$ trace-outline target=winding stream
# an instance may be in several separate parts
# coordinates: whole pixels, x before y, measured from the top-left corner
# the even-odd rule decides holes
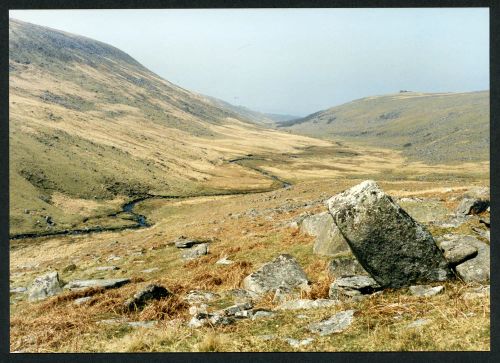
[[[9,237],[10,240],[14,240],[55,236],[68,235],[78,235],[114,231],[120,231],[132,229],[146,228],[152,226],[147,220],[146,216],[134,212],[133,209],[139,203],[147,200],[158,199],[186,199],[204,197],[212,197],[234,195],[239,195],[256,194],[268,192],[283,188],[289,188],[292,184],[279,178],[279,177],[259,168],[251,166],[243,165],[241,162],[248,160],[266,160],[259,157],[248,156],[230,160],[227,163],[235,163],[245,168],[253,170],[268,178],[281,184],[280,186],[255,191],[230,191],[222,193],[206,194],[202,194],[187,196],[170,196],[146,195],[123,204],[120,211],[107,215],[107,217],[118,217],[122,214],[128,214],[136,224],[132,225],[109,227],[101,227],[99,226],[76,229],[66,229],[58,231],[51,231],[30,233],[14,234]]]

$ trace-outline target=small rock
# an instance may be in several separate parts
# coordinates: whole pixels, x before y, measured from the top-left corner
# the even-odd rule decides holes
[[[330,318],[326,320],[315,323],[308,324],[308,330],[314,333],[317,333],[322,336],[329,335],[335,333],[339,333],[345,330],[351,325],[353,320],[354,310],[349,310],[345,311],[342,311],[334,315]]]
[[[476,249],[477,249],[477,255],[473,258],[469,259],[462,263],[458,264],[455,268],[458,276],[465,282],[477,282],[482,283],[489,282],[490,278],[490,249],[489,245],[471,236],[451,234],[443,235],[444,240],[451,241],[456,244],[461,243],[466,244]]]
[[[478,214],[486,210],[489,206],[489,202],[490,201],[478,198],[473,198],[465,197],[461,202],[458,207],[456,211],[457,215],[465,215]]]
[[[226,308],[222,310],[222,313],[226,316],[234,316],[237,312],[241,312],[245,310],[251,309],[254,306],[250,303],[248,302],[244,302],[246,303],[237,304]]]
[[[237,311],[234,315],[234,317],[239,318],[251,318],[253,315],[253,311],[251,310],[244,310],[242,311]]]
[[[208,254],[209,250],[208,249],[208,244],[204,243],[205,244],[200,244],[188,250],[182,254],[182,258],[187,260],[194,259],[201,256]]]
[[[485,285],[487,286],[483,286],[472,288],[470,288],[463,293],[462,297],[467,300],[472,299],[476,299],[480,298],[489,297],[490,295],[490,285]]]
[[[15,288],[10,288],[10,294],[16,294],[25,293],[27,292],[27,288],[25,287],[13,287]]]
[[[193,316],[193,315],[202,314],[208,314],[208,309],[207,311],[208,305],[201,303],[203,304],[195,305],[191,306],[189,309],[189,314]]]
[[[449,240],[445,240],[437,244],[443,252],[445,259],[452,265],[456,265],[476,256],[478,252],[477,248],[465,243],[459,241]]]
[[[83,297],[75,299],[74,302],[75,305],[82,305],[88,301],[93,297],[89,296],[86,296],[88,297]]]
[[[146,328],[150,328],[154,327],[157,323],[156,321],[137,321],[133,322],[127,322],[127,326],[128,325],[132,327]]]
[[[119,278],[117,279],[106,279],[84,280],[75,280],[70,282],[64,286],[64,289],[83,289],[93,287],[101,287],[106,289],[111,288],[116,288],[124,285],[130,282],[130,279],[126,278]]]
[[[151,300],[158,300],[169,296],[173,294],[164,287],[159,285],[151,284],[142,290],[137,293],[131,298],[124,303],[124,307],[128,310],[137,310],[141,309]]]
[[[251,302],[257,299],[258,299],[259,295],[252,291],[236,288],[238,289],[233,289],[228,291],[228,294],[232,295],[236,303],[249,302]]]
[[[235,322],[235,317],[230,317],[215,313],[213,314],[205,314],[201,313],[192,317],[188,324],[189,327],[193,328],[197,328],[206,325],[227,325],[231,324]]]
[[[419,328],[429,324],[430,322],[431,324],[431,320],[427,319],[419,319],[407,325],[407,328]]]
[[[114,261],[121,260],[121,257],[114,255],[112,255],[108,257],[107,260],[108,261]]]
[[[223,265],[229,265],[234,263],[234,261],[228,260],[227,257],[223,257],[225,258],[219,259],[216,263],[216,264]]]
[[[246,277],[243,281],[243,287],[246,289],[254,292],[260,294],[275,290],[281,287],[287,287],[291,288],[308,285],[308,279],[301,267],[293,257],[287,254],[281,254],[272,261],[263,265],[260,269]]]
[[[190,291],[189,291],[184,299],[190,304],[195,304],[206,303],[220,298],[220,295],[217,294],[209,291],[203,290],[192,290]]]
[[[338,301],[327,299],[319,299],[315,300],[303,299],[297,300],[291,300],[284,303],[278,306],[275,310],[290,310],[311,309],[322,308],[326,307],[330,307],[338,304]]]
[[[370,294],[380,289],[380,286],[375,280],[368,276],[358,275],[353,276],[345,277],[336,279],[334,283],[331,284],[329,294],[329,298],[337,300],[344,296],[351,297],[363,294]]]
[[[78,267],[74,264],[71,264],[63,268],[62,272],[65,273],[71,272],[76,270],[77,268]]]
[[[57,294],[62,292],[61,286],[61,282],[59,279],[58,272],[54,271],[38,277],[34,280],[28,292],[28,299],[31,301],[42,300],[46,298]]]
[[[116,266],[99,266],[101,267],[96,267],[95,270],[98,271],[108,271],[119,270],[120,268]]]
[[[291,346],[295,348],[301,347],[302,346],[306,346],[312,343],[315,340],[312,338],[308,338],[301,340],[299,340],[291,338],[284,338],[284,342],[285,341]]]
[[[153,268],[147,269],[140,271],[144,273],[149,273],[159,270],[159,268],[155,267]]]
[[[204,242],[195,239],[191,239],[183,237],[181,237],[174,241],[175,248],[190,248],[197,244],[200,244]]]
[[[409,289],[410,293],[414,296],[423,297],[429,297],[434,296],[440,293],[444,290],[444,286],[438,286],[434,287],[426,285],[413,285],[415,286],[410,286]]]
[[[273,312],[265,310],[257,310],[259,311],[254,311],[252,316],[252,320],[255,320],[265,318],[271,318],[275,316],[276,314]]]

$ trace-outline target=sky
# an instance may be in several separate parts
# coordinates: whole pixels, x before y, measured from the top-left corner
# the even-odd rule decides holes
[[[423,92],[463,92],[489,89],[489,13],[487,8],[430,8],[426,9],[232,9],[194,10],[26,10],[10,11],[10,17],[89,37],[112,45],[124,51],[158,75],[182,87],[259,111],[302,116],[363,97],[395,93],[402,89]]]

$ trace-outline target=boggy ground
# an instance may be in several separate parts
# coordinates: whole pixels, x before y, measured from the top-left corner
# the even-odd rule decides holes
[[[445,293],[431,298],[411,297],[405,289],[393,291],[388,290],[360,302],[346,302],[336,307],[298,311],[281,311],[274,317],[257,320],[245,319],[229,326],[192,329],[185,326],[190,317],[187,304],[181,298],[191,289],[205,289],[219,293],[222,297],[213,303],[213,309],[231,305],[234,301],[223,292],[239,287],[243,278],[280,253],[288,253],[297,259],[312,282],[311,290],[304,298],[327,298],[332,277],[328,276],[327,265],[331,258],[312,255],[313,238],[302,233],[289,224],[301,213],[314,213],[325,210],[323,200],[370,177],[376,179],[385,191],[395,197],[423,197],[423,202],[402,204],[408,211],[424,223],[453,211],[467,190],[488,185],[487,167],[456,166],[454,170],[433,167],[431,172],[424,166],[414,164],[390,173],[367,167],[357,173],[341,173],[328,167],[328,162],[306,174],[297,173],[303,160],[285,161],[283,156],[268,156],[267,161],[251,161],[252,165],[269,171],[295,184],[290,188],[255,194],[192,198],[184,200],[150,200],[137,205],[135,211],[147,216],[153,226],[148,228],[77,236],[11,241],[10,272],[10,287],[28,286],[37,275],[56,269],[64,281],[103,277],[131,277],[133,282],[120,288],[103,291],[96,289],[85,292],[67,292],[40,302],[28,302],[24,294],[11,294],[11,351],[43,352],[162,351],[377,351],[410,350],[490,350],[490,316],[489,298],[465,299],[464,294],[469,286],[460,281],[445,283]],[[349,308],[356,309],[354,322],[345,332],[323,337],[316,336],[305,329],[306,325]],[[173,297],[151,303],[141,312],[124,312],[121,307],[124,301],[150,282],[161,284],[174,293]],[[209,254],[188,263],[180,258],[181,251],[169,243],[180,235],[212,239]],[[434,236],[452,232],[476,235],[472,228],[481,226],[476,219],[457,228],[429,227]],[[283,338],[304,339],[308,337],[316,339],[309,345],[293,349]],[[148,328],[130,327],[125,321],[158,321],[155,326]],[[407,328],[408,324],[423,317],[431,322],[421,328]],[[272,308],[277,304],[267,295],[256,307]],[[87,304],[76,306],[72,300],[85,295],[93,296]],[[96,271],[96,266],[119,266],[119,271]],[[229,265],[215,265],[216,261],[225,256],[236,263]],[[64,272],[64,268],[73,263],[77,266],[74,271]],[[344,162],[356,167],[351,157]],[[264,335],[271,335],[271,339],[265,340]],[[295,175],[305,175],[301,180]]]

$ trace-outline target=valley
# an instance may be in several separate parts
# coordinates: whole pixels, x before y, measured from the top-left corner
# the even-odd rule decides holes
[[[490,345],[489,260],[490,231],[489,92],[458,94],[428,94],[413,92],[362,99],[302,118],[257,112],[181,88],[154,74],[121,50],[95,40],[11,19],[9,30],[10,309],[10,352],[51,352],[374,351],[489,351]],[[358,231],[378,232],[380,238],[416,227],[418,239],[422,234],[453,277],[429,281],[409,278],[404,286],[380,286],[369,276],[378,269],[354,252],[316,253],[318,243],[333,243],[342,235],[350,246],[357,236],[347,238],[348,228],[334,232],[351,215]],[[357,199],[354,208],[337,217],[328,204],[330,198],[371,183],[375,179],[378,189]],[[300,285],[293,282],[293,271],[263,293],[249,282],[249,277],[263,275],[263,280],[287,273],[290,265],[298,270]],[[352,277],[371,283],[338,299],[333,292],[340,280]],[[321,334],[326,320],[346,313],[353,319],[340,329]],[[332,266],[346,262],[363,265],[369,273],[335,272]],[[449,258],[441,240],[458,238],[459,259]],[[377,192],[386,204],[369,206],[366,215],[360,212]],[[408,271],[405,258],[389,256],[386,261]],[[440,291],[434,295],[419,295],[411,290],[418,282],[418,288]],[[265,270],[278,261],[286,260],[276,273]],[[327,216],[327,225],[316,227],[315,220]],[[391,249],[405,256],[404,247]],[[396,217],[396,226],[386,223]],[[472,272],[462,267],[469,262]]]

